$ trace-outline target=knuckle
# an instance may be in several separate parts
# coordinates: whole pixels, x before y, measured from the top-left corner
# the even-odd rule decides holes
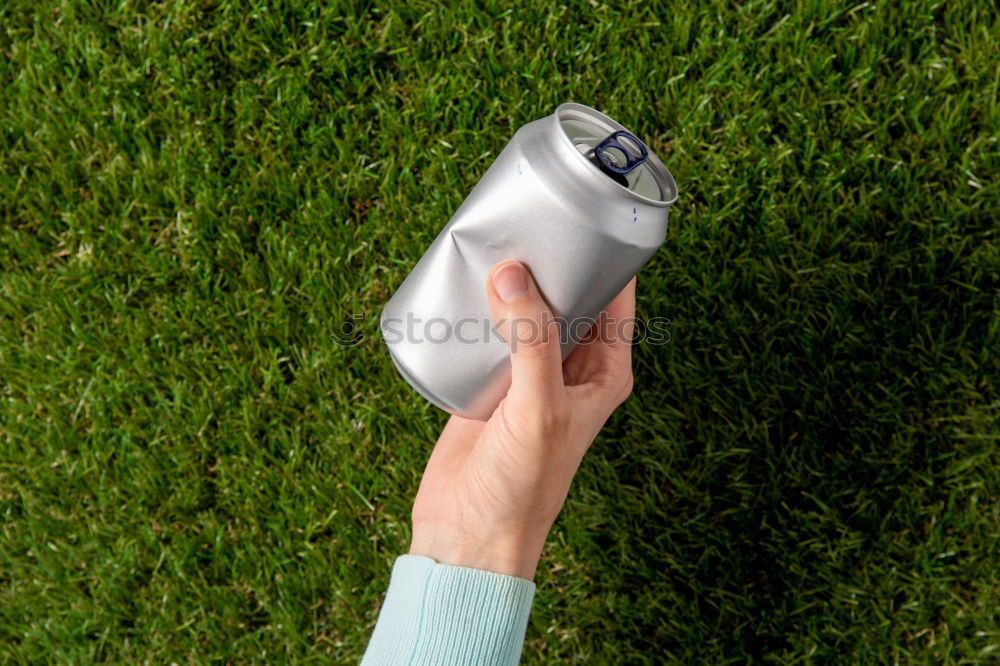
[[[631,396],[634,386],[634,376],[630,370],[625,374],[611,373],[607,373],[598,383],[604,403],[609,405],[613,411],[622,404]]]
[[[538,342],[526,346],[518,350],[523,355],[532,359],[537,362],[546,364],[551,363],[561,362],[561,348],[557,342]]]
[[[562,404],[549,409],[542,410],[539,422],[540,429],[547,434],[558,434],[563,432],[568,428],[569,422],[569,412]]]
[[[551,354],[553,346],[558,349],[559,336],[557,331],[553,332],[552,327],[541,324],[531,318],[525,318],[512,322],[510,329],[510,345],[517,351],[527,351],[534,354]]]

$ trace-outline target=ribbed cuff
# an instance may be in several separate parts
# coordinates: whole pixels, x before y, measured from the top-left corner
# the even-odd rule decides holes
[[[449,666],[480,664],[502,666],[518,664],[535,588],[534,583],[528,580],[481,570],[440,564],[427,557],[405,554],[395,561],[388,591],[361,666],[442,664]]]

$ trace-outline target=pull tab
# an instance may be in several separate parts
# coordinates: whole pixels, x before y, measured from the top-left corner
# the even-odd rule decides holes
[[[616,131],[595,147],[594,152],[597,164],[603,172],[621,184],[627,187],[627,180],[624,176],[645,162],[648,157],[648,151],[640,140],[627,131]]]

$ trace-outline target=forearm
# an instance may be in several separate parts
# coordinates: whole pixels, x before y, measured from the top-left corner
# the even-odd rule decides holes
[[[519,659],[535,587],[531,581],[477,569],[440,564],[427,557],[406,554],[396,560],[387,594],[362,664],[368,666],[415,664],[443,664],[459,666],[466,664],[515,665]]]

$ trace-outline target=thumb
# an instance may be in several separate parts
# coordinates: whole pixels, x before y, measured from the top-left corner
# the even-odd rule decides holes
[[[486,292],[494,325],[511,349],[512,385],[508,395],[518,399],[547,400],[563,389],[562,360],[558,326],[526,267],[518,261],[504,261],[494,266],[487,280]]]

